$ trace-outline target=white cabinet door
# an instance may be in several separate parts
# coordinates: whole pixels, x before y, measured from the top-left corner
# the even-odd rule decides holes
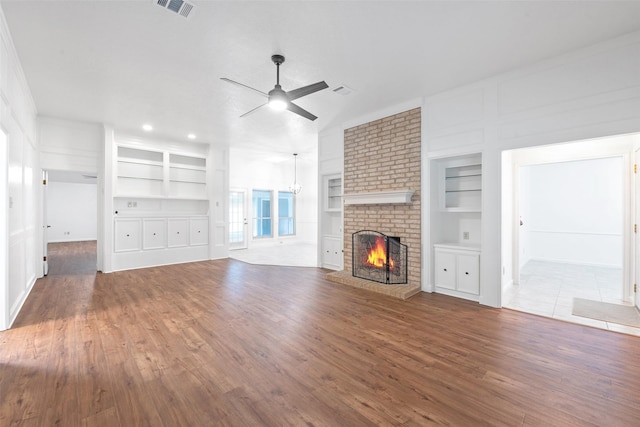
[[[435,285],[439,287],[450,289],[456,289],[456,256],[454,253],[436,250],[435,255]]]
[[[163,249],[166,244],[166,219],[143,219],[143,249],[147,250],[150,249]]]
[[[140,223],[139,219],[116,219],[114,229],[114,251],[116,252],[133,251],[140,250]]]
[[[197,245],[208,245],[208,220],[207,216],[202,218],[190,218],[190,245],[194,246]]]
[[[323,237],[322,254],[322,261],[323,267],[335,269],[341,269],[343,260],[342,243],[341,239],[334,237]]]
[[[179,247],[188,246],[189,242],[189,220],[185,218],[173,218],[168,220],[168,247]]]
[[[457,289],[462,292],[470,293],[475,295],[479,294],[479,255],[467,255],[459,254],[457,257]]]

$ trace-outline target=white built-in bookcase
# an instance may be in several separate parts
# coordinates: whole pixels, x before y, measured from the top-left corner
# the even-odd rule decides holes
[[[175,144],[165,144],[125,140],[114,143],[113,169],[113,270],[118,270],[209,259],[209,214],[210,204],[207,180],[209,175],[208,167],[210,163],[208,147],[195,144],[185,144],[183,148]]]

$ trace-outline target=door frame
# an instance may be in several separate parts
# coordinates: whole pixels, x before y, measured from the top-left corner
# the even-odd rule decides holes
[[[622,176],[623,194],[622,219],[623,223],[622,232],[622,269],[623,273],[622,294],[624,300],[629,302],[633,292],[633,281],[640,272],[636,273],[636,266],[640,266],[640,254],[636,254],[633,227],[633,222],[635,218],[633,164],[635,150],[628,141],[608,147],[599,146],[599,144],[607,143],[607,139],[625,138],[629,135],[613,135],[589,140],[579,140],[562,143],[540,146],[526,147],[507,151],[514,153],[523,150],[543,150],[554,146],[559,147],[576,144],[580,144],[580,150],[575,152],[567,151],[560,153],[555,158],[545,161],[522,161],[515,157],[511,161],[513,169],[511,173],[512,184],[511,199],[511,228],[513,232],[511,241],[510,260],[512,268],[511,277],[514,284],[519,283],[520,277],[520,223],[520,167],[540,164],[617,157],[622,158],[623,166]],[[637,304],[638,296],[636,292],[635,299]]]
[[[638,165],[640,165],[640,142],[637,142],[634,147],[633,156],[633,167],[632,180],[631,180],[633,188],[632,194],[633,200],[633,217],[634,225],[640,224],[640,171],[637,170]],[[630,290],[633,294],[633,304],[640,310],[640,296],[637,288],[640,281],[640,237],[638,232],[633,232],[634,242],[632,246],[633,256],[633,289]]]
[[[48,229],[51,226],[48,224],[47,207],[48,198],[47,191],[49,182],[48,171],[43,169],[42,172],[42,207],[41,205],[42,213],[42,238],[43,268],[43,275],[47,277],[49,268],[48,261]]]
[[[9,273],[8,269],[9,265],[9,214],[9,198],[8,173],[9,146],[8,142],[9,136],[0,126],[0,193],[2,196],[0,198],[0,252],[0,331],[8,329],[10,320],[9,315],[10,311],[9,306]]]

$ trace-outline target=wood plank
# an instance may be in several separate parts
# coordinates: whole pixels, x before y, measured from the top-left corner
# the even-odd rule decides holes
[[[312,425],[317,426],[416,425],[636,425],[640,417],[640,338],[511,311],[484,307],[472,302],[424,292],[404,301],[328,282],[323,269],[251,265],[228,259],[103,274],[95,274],[95,243],[56,244],[50,251],[51,275],[37,282],[12,330],[0,332],[0,425],[184,426],[193,425]]]

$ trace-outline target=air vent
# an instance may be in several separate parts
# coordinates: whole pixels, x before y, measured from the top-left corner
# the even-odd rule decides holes
[[[351,94],[353,91],[354,90],[350,88],[345,85],[342,85],[332,90],[336,93],[340,94],[344,96]]]
[[[193,11],[194,5],[183,0],[154,0],[157,5],[176,13],[186,18]]]

